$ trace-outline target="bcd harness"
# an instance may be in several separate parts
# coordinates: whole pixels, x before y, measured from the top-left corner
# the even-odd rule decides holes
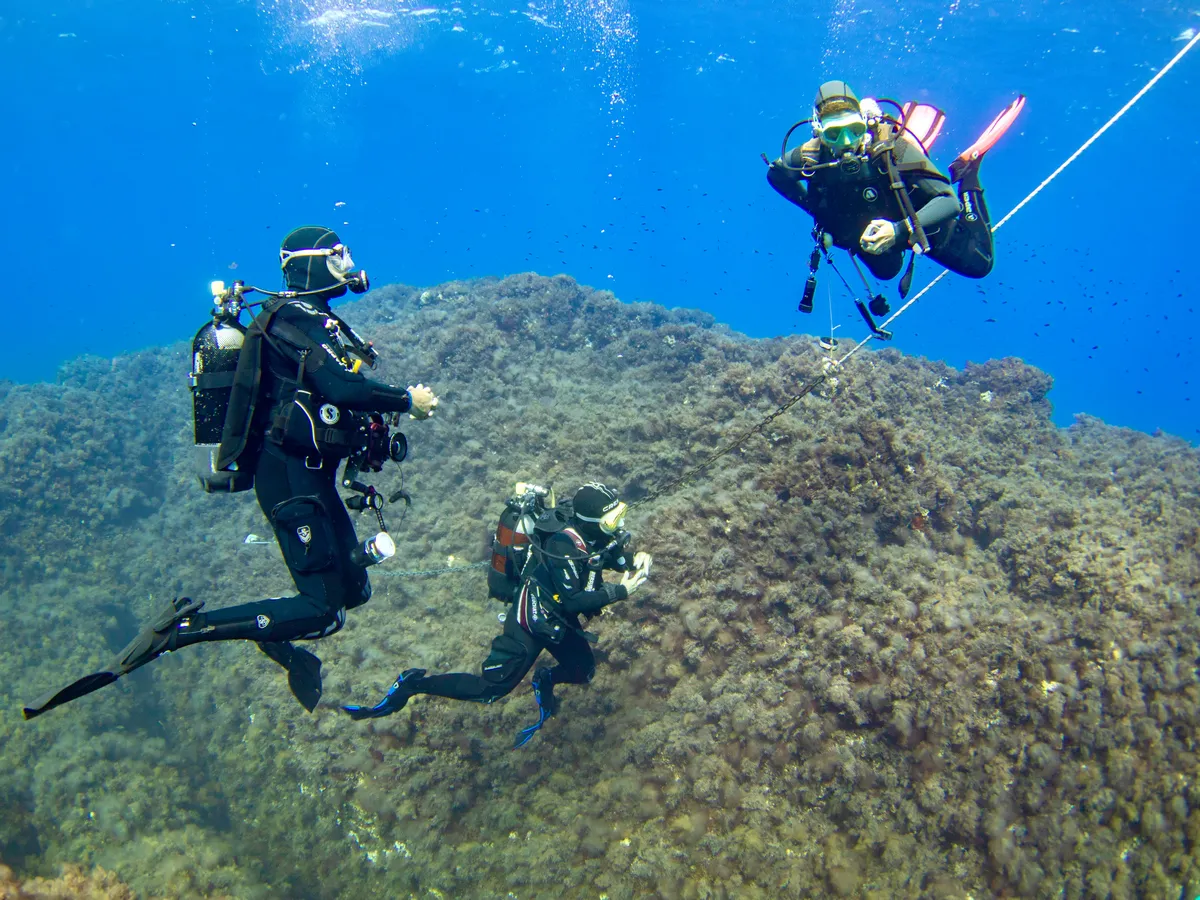
[[[310,467],[319,468],[324,457],[347,457],[361,439],[358,417],[346,414],[331,404],[322,404],[304,385],[306,375],[333,361],[351,371],[357,370],[343,347],[348,335],[354,351],[373,356],[375,352],[336,316],[302,305],[313,314],[323,316],[329,341],[320,342],[290,323],[275,317],[292,299],[274,298],[266,302],[247,330],[239,356],[216,462],[217,469],[226,469],[238,462],[250,443],[256,414],[263,396],[261,388],[264,340],[281,355],[297,364],[295,380],[286,380],[266,398],[279,405],[264,436],[289,454],[305,455]]]
[[[554,644],[559,643],[570,629],[591,643],[596,643],[597,637],[571,621],[564,609],[559,594],[554,593],[537,578],[539,568],[548,573],[550,568],[536,558],[538,554],[536,548],[527,558],[521,577],[520,589],[516,597],[516,610],[518,622],[528,633]],[[577,576],[576,562],[586,562],[587,576],[580,590],[591,591],[598,587],[603,553],[589,551],[587,542],[575,529],[568,527],[554,533],[567,535],[581,556],[565,558],[566,565],[570,566]]]

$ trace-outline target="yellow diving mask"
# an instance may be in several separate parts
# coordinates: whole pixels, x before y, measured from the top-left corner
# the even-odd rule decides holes
[[[602,516],[597,524],[605,534],[612,535],[623,529],[626,513],[629,505],[622,501],[618,501],[616,505]]]

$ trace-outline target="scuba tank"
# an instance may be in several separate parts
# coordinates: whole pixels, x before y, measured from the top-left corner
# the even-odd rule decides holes
[[[508,499],[493,536],[491,560],[487,575],[489,596],[505,603],[513,602],[515,592],[520,585],[520,576],[529,555],[529,546],[540,516],[555,505],[553,490],[531,484],[517,483],[513,497]]]
[[[240,353],[245,342],[246,330],[239,320],[241,305],[240,282],[227,292],[222,282],[213,282],[215,310],[211,321],[197,332],[192,343],[192,371],[189,378],[193,399],[193,428],[201,483],[208,492],[236,492],[246,490],[253,486],[253,473],[230,470],[217,470],[215,464],[231,396]]]

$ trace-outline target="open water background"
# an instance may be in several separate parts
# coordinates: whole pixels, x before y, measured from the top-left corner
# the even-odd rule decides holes
[[[207,281],[219,277],[275,286],[277,242],[292,226],[313,221],[335,226],[377,283],[434,284],[448,279],[531,270],[569,274],[621,297],[703,308],[751,336],[806,331],[858,336],[863,330],[836,278],[826,271],[816,315],[804,319],[794,310],[807,268],[809,219],[769,190],[759,151],[775,156],[787,126],[808,114],[815,87],[828,77],[845,77],[861,94],[924,99],[946,108],[950,122],[933,155],[943,166],[1019,91],[1030,97],[1023,118],[989,157],[983,172],[994,219],[998,219],[1081,144],[1179,50],[1200,21],[1197,11],[1175,3],[1011,2],[808,3],[550,0],[436,6],[390,0],[124,0],[100,4],[58,0],[0,3],[0,67],[6,135],[0,155],[8,202],[0,232],[8,263],[8,295],[30,324],[0,359],[0,379],[51,380],[59,363],[85,352],[105,356],[189,337],[207,318]],[[984,283],[947,279],[897,323],[896,347],[952,362],[1018,355],[1054,375],[1057,420],[1085,411],[1113,423],[1200,439],[1192,278],[1195,129],[1188,125],[1200,54],[1185,60],[998,235],[1000,260]]]

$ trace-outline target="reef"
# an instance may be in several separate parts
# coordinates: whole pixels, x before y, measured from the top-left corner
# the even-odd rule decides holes
[[[89,874],[76,866],[66,866],[60,876],[54,879],[36,878],[23,882],[18,880],[10,868],[0,864],[0,900],[134,900],[135,894],[111,873],[99,868]]]
[[[594,479],[641,499],[767,416],[828,366],[815,338],[747,339],[699,312],[621,301],[567,278],[522,275],[417,288],[385,286],[340,310],[382,353],[381,378],[434,385],[443,399],[436,418],[405,429],[413,446],[404,477],[415,502],[396,532],[399,558],[373,570],[375,597],[315,649],[325,662],[325,699],[311,716],[293,700],[277,667],[250,645],[204,645],[167,656],[107,689],[26,724],[15,712],[22,702],[100,666],[164,598],[183,593],[218,606],[292,590],[274,546],[242,542],[269,530],[251,495],[204,496],[193,476],[186,345],[64,365],[56,384],[0,385],[0,606],[3,616],[0,692],[12,713],[0,723],[0,856],[25,877],[52,876],[64,865],[103,866],[142,897],[767,898],[1193,897],[1200,893],[1200,791],[1196,737],[1200,716],[1200,452],[1180,439],[1116,429],[1085,415],[1064,430],[1050,420],[1051,377],[1013,358],[953,368],[887,348],[865,351],[695,481],[635,510],[627,523],[656,561],[648,587],[594,622],[599,668],[592,685],[560,689],[561,710],[525,749],[510,750],[513,735],[536,717],[529,686],[490,706],[418,697],[394,717],[354,724],[335,705],[376,700],[403,667],[476,671],[499,625],[479,568],[430,577],[398,574],[484,560],[491,531],[515,480],[551,482],[562,492]]]

